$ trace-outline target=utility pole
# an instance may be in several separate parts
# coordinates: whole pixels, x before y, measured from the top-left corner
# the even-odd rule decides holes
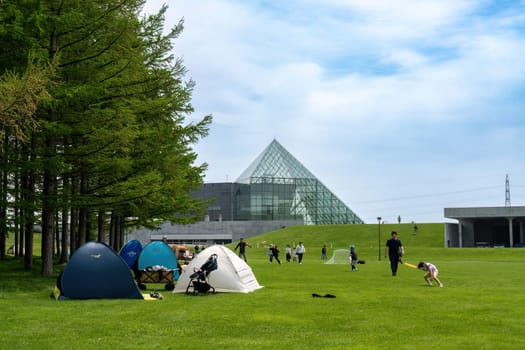
[[[381,219],[382,219],[381,217],[377,217],[378,225],[378,258],[380,262],[381,260]]]
[[[507,173],[506,177],[505,188],[505,207],[511,207],[510,192],[509,176]]]

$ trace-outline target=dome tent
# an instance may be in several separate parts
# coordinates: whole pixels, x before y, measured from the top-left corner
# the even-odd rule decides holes
[[[179,278],[179,272],[180,266],[178,262],[177,258],[170,246],[162,241],[150,241],[143,249],[139,256],[138,261],[138,270],[145,270],[151,267],[156,266],[161,266],[168,270],[173,270],[173,279],[176,280]]]
[[[119,253],[119,254],[127,264],[130,269],[135,269],[138,259],[143,248],[139,240],[130,240],[123,246]]]
[[[138,299],[143,299],[143,296],[134,280],[130,270],[126,263],[114,250],[104,243],[98,242],[88,242],[81,246],[73,255],[58,279],[57,284],[60,294],[57,298],[62,300],[69,299],[86,299],[109,298]]]
[[[190,281],[190,276],[204,264],[212,254],[217,254],[217,269],[211,272],[208,277],[208,282],[214,288],[216,292],[227,292],[248,293],[263,287],[259,284],[249,265],[228,248],[221,245],[216,245],[206,248],[201,252],[184,268],[172,293],[184,293]]]

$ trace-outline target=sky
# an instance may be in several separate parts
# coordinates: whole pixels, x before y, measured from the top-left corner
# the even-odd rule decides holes
[[[196,164],[208,163],[204,182],[233,182],[275,138],[282,145],[366,223],[375,223],[380,216],[385,223],[402,222],[450,222],[444,216],[444,207],[505,206],[506,178],[508,174],[511,206],[525,205],[525,37],[525,1],[405,0],[147,0],[144,13],[154,13],[163,3],[168,6],[165,26],[169,29],[184,19],[184,30],[174,43],[173,55],[182,59],[187,70],[186,78],[195,81],[192,102],[195,111],[186,120],[193,123],[208,115],[214,116],[209,135],[193,147],[199,156]]]

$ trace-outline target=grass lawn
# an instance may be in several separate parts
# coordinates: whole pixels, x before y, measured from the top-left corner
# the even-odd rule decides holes
[[[406,250],[405,261],[416,264],[421,260],[433,262],[439,269],[444,288],[425,287],[422,271],[400,266],[398,276],[391,277],[387,258],[378,259],[378,225],[346,225],[293,227],[246,239],[253,247],[247,251],[249,263],[263,288],[250,294],[220,294],[201,296],[189,296],[164,292],[164,301],[114,300],[58,301],[49,297],[56,278],[44,278],[36,271],[23,271],[21,261],[11,258],[0,262],[0,349],[335,349],[525,349],[525,339],[523,331],[525,310],[525,249],[464,248],[443,249],[443,224],[419,224],[419,234],[413,236],[410,224],[391,224],[381,226],[381,253],[391,230],[398,230]],[[303,264],[269,264],[265,246],[269,243],[278,243],[283,259],[285,243],[294,244],[300,240],[304,242],[307,250]],[[360,258],[368,261],[352,274],[349,265],[326,265],[321,263],[320,251],[323,244],[327,245],[329,258],[333,249],[347,249],[349,244],[355,244]],[[311,297],[311,293],[336,295],[335,299]]]

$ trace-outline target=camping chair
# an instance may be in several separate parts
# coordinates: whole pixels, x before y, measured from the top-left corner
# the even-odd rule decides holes
[[[191,294],[195,295],[199,293],[215,293],[215,288],[209,284],[207,279],[210,273],[218,268],[217,258],[217,254],[212,254],[204,264],[198,270],[194,270],[194,273],[190,275],[190,281],[186,289],[186,294]]]

